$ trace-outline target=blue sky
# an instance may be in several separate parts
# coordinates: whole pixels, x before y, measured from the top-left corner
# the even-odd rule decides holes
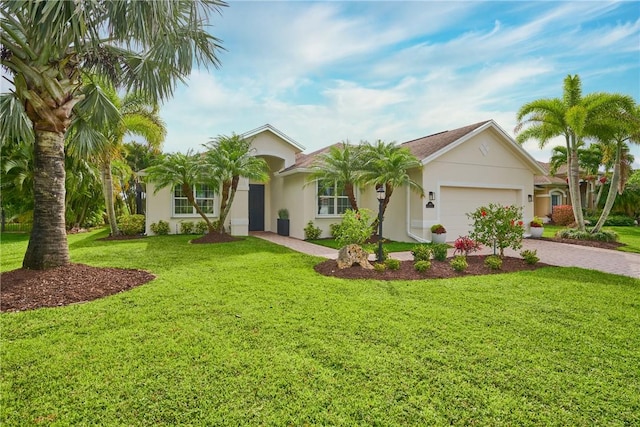
[[[355,143],[365,140],[405,141],[492,118],[513,137],[516,112],[522,104],[538,98],[561,97],[564,76],[577,73],[582,79],[584,93],[604,91],[631,95],[640,103],[640,2],[581,1],[577,2],[536,1],[370,1],[231,1],[221,14],[211,16],[211,32],[222,40],[226,50],[220,54],[221,68],[195,71],[160,111],[169,128],[164,152],[202,150],[201,145],[214,136],[245,132],[269,123],[312,151],[345,139]],[[563,143],[561,139],[540,150],[535,140],[524,146],[538,160],[548,161],[550,147]],[[640,169],[640,146],[631,148]]]

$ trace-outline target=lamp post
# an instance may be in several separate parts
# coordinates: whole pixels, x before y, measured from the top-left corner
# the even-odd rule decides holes
[[[383,211],[382,213],[383,202],[385,198],[385,189],[384,184],[378,188],[377,188],[376,192],[376,196],[378,200],[379,204],[378,223],[378,246],[377,259],[379,263],[383,261],[382,234]]]

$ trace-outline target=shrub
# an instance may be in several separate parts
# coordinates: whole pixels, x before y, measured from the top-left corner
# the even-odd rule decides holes
[[[480,249],[481,248],[480,244],[476,242],[467,236],[461,236],[455,240],[454,245],[455,250],[454,253],[455,254],[467,255]]]
[[[497,270],[501,268],[503,262],[501,258],[495,255],[491,255],[487,257],[486,257],[483,264],[493,270]]]
[[[414,269],[419,272],[423,272],[431,268],[431,262],[428,260],[421,260],[414,263]]]
[[[128,235],[136,235],[143,234],[145,230],[145,215],[125,215],[120,217],[118,223],[118,227],[123,234]]]
[[[180,233],[183,234],[192,234],[193,232],[194,227],[194,223],[191,221],[185,221],[180,223]]]
[[[165,235],[169,234],[170,229],[169,224],[168,222],[161,220],[157,222],[159,223],[152,223],[150,226],[151,231],[155,234],[158,235]]]
[[[517,250],[521,248],[524,230],[524,224],[522,220],[522,208],[515,206],[502,206],[494,203],[480,207],[475,211],[466,215],[473,221],[473,230],[470,235],[472,239],[480,243],[493,247],[495,256],[498,248],[500,256],[504,256],[504,249],[508,247]]]
[[[521,252],[520,253],[520,254],[523,258],[527,264],[533,265],[535,264],[539,261],[539,257],[537,257],[537,251],[535,250],[525,250]]]
[[[433,247],[429,245],[424,244],[414,246],[411,252],[413,256],[414,262],[424,261],[428,261],[431,259],[433,252]]]
[[[368,244],[362,245],[363,249],[367,252],[371,254],[376,254],[377,257],[378,249],[378,244],[374,243],[370,243]],[[382,250],[382,260],[376,260],[381,262],[387,259],[389,255],[389,252],[387,248],[383,245]]]
[[[468,263],[465,256],[459,255],[453,258],[450,262],[451,267],[456,271],[461,272],[467,269],[468,267]]]
[[[373,264],[374,269],[379,272],[385,271],[387,267],[385,263],[380,262]]]
[[[384,261],[384,263],[387,269],[392,270],[398,270],[400,267],[400,261],[396,259],[388,258]]]
[[[573,210],[571,205],[558,205],[553,208],[552,215],[552,221],[557,225],[565,226],[571,224],[575,222],[575,216],[574,218]]]
[[[362,245],[368,239],[372,236],[373,230],[371,226],[371,211],[365,209],[361,209],[358,211],[347,209],[344,214],[341,224],[338,228],[335,238],[340,247],[352,244]]]
[[[435,234],[442,234],[446,233],[446,230],[444,226],[440,224],[436,224],[432,226],[431,227],[431,232]]]
[[[603,230],[597,233],[592,233],[588,231],[582,231],[575,229],[563,229],[556,232],[556,237],[561,238],[568,239],[585,240],[589,240],[607,242],[616,242],[618,239],[618,234],[613,231]]]
[[[628,216],[622,215],[610,215],[605,221],[604,226],[635,226],[634,218]],[[596,224],[600,216],[589,216],[585,218],[591,224]]]
[[[194,233],[197,234],[206,234],[208,231],[208,227],[207,223],[203,220],[197,222],[194,227]]]
[[[305,240],[311,240],[318,239],[323,231],[320,228],[315,226],[312,220],[310,220],[307,225],[304,229],[305,236]]]
[[[447,257],[447,254],[449,246],[446,244],[432,244],[433,256],[435,260],[441,261],[445,261]]]
[[[340,234],[340,230],[341,224],[339,223],[334,223],[329,225],[331,237],[335,238]]]
[[[281,219],[289,219],[289,213],[288,209],[284,208],[278,210],[278,218]]]

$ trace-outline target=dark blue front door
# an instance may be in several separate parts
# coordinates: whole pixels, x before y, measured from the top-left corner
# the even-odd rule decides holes
[[[258,184],[249,184],[249,200],[248,204],[249,210],[249,231],[264,231],[265,201],[265,190],[264,185]]]

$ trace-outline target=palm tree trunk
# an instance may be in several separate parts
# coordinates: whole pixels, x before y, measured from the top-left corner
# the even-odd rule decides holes
[[[611,182],[603,210],[598,221],[590,233],[596,233],[600,231],[608,217],[616,199],[618,186],[620,181],[621,174],[622,148],[622,144],[618,142],[616,149],[616,155]]]
[[[197,203],[194,196],[193,191],[191,186],[187,184],[182,184],[181,186],[184,194],[185,194],[189,203],[193,206],[196,211],[203,219],[207,223],[208,231],[210,232],[214,229],[213,225],[209,219]]]
[[[112,236],[120,235],[121,233],[117,225],[117,221],[115,211],[113,192],[113,180],[111,170],[111,161],[107,158],[101,162],[101,175],[103,187],[103,192],[107,214]]]
[[[585,225],[582,210],[582,204],[579,181],[579,165],[578,160],[577,145],[575,142],[575,136],[572,137],[574,143],[571,144],[568,158],[569,176],[569,188],[573,212],[577,227],[581,231],[585,231]]]
[[[346,193],[352,210],[357,211],[358,211],[358,207],[356,197],[355,199],[355,194],[354,187],[352,183],[345,183],[345,191]]]
[[[221,234],[223,231],[224,223],[230,211],[237,189],[239,182],[239,176],[233,176],[231,184],[226,191],[227,199],[223,199],[224,208],[221,207],[221,211],[218,224],[217,231]],[[223,189],[223,195],[225,192]]]
[[[34,201],[33,226],[28,246],[23,261],[23,268],[29,269],[42,270],[65,265],[69,263],[69,254],[67,240],[65,218],[65,198],[64,133],[39,129],[36,126],[35,131],[34,158]]]

